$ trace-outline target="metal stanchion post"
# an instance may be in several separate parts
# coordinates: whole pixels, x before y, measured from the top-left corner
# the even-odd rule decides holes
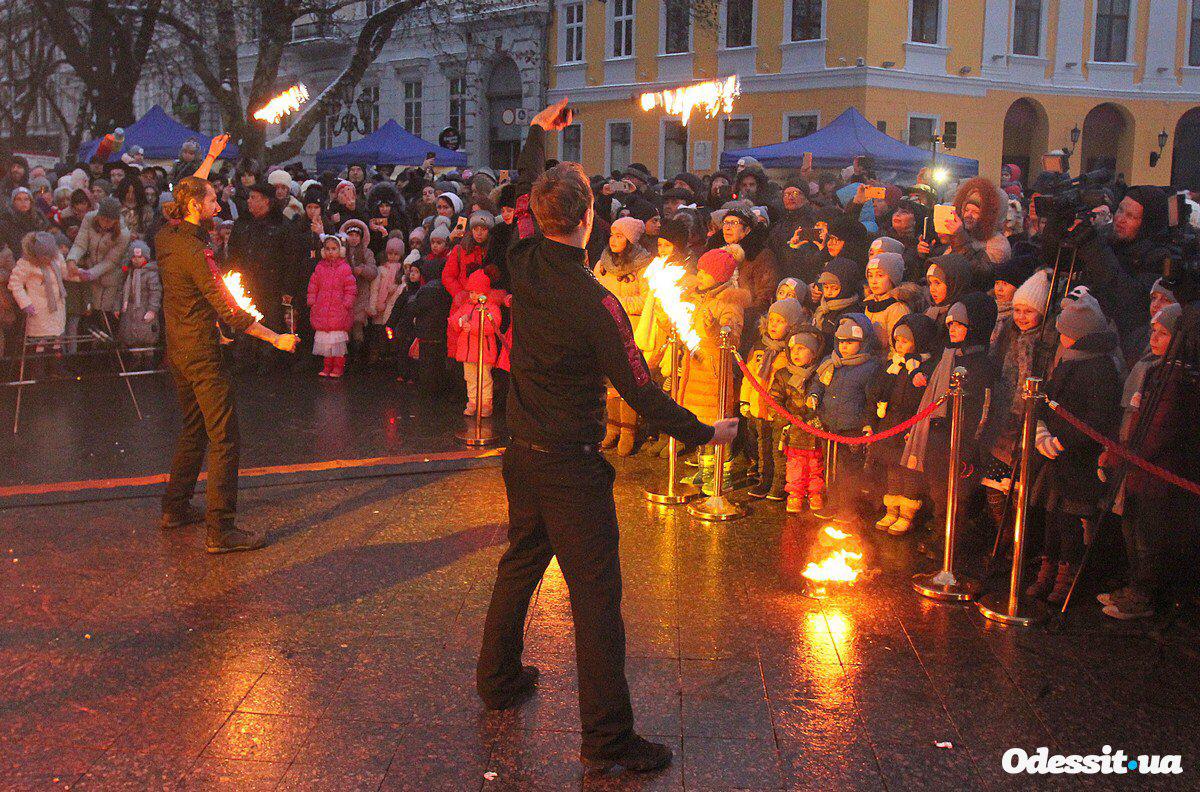
[[[964,368],[958,367],[952,373],[948,391],[951,401],[951,421],[946,518],[943,565],[940,572],[914,575],[912,585],[919,594],[937,600],[961,602],[971,600],[978,593],[980,586],[978,582],[955,574],[953,570],[958,510],[960,454],[962,427],[962,408],[963,382],[967,373]]]
[[[665,488],[646,487],[644,491],[645,499],[652,503],[667,505],[676,505],[684,503],[699,493],[699,489],[690,484],[678,483],[677,478],[677,439],[670,437],[668,443],[668,467],[667,480]],[[679,335],[673,331],[668,342],[668,352],[670,359],[669,393],[672,399],[678,401],[679,397]]]
[[[26,355],[28,344],[28,327],[26,323],[24,330],[22,341],[21,353],[18,376],[16,384],[16,397],[14,413],[13,433],[17,434],[19,430],[19,425],[23,387],[26,383],[25,378],[25,373]]]
[[[483,426],[482,408],[484,373],[485,331],[486,296],[481,296],[478,301],[477,309],[478,317],[478,351],[476,381],[476,404],[474,427],[457,433],[457,438],[469,446],[486,446],[495,443],[497,438],[491,430]]]
[[[1012,484],[1017,487],[1014,521],[1013,558],[1009,592],[1003,593],[997,592],[983,596],[976,603],[982,615],[987,618],[1005,625],[1030,626],[1045,617],[1045,610],[1041,603],[1023,596],[1022,583],[1025,548],[1025,536],[1028,520],[1030,480],[1030,462],[1034,447],[1037,418],[1037,405],[1044,397],[1041,388],[1042,382],[1041,378],[1030,377],[1025,380],[1022,395],[1024,401],[1024,419],[1021,440],[1021,454],[1017,479]]]
[[[725,497],[725,482],[724,469],[728,448],[724,445],[717,445],[715,450],[714,492],[711,496],[688,505],[688,513],[699,519],[709,521],[727,521],[742,518],[745,514],[745,509]],[[732,380],[733,350],[730,327],[721,329],[721,342],[718,373],[718,411],[721,418],[729,417],[729,392]]]

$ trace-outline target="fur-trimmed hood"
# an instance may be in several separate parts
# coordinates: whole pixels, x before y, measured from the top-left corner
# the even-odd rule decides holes
[[[908,306],[913,313],[922,313],[930,306],[924,289],[920,284],[905,281],[889,291],[888,296]]]
[[[1007,213],[1007,196],[989,179],[982,177],[974,177],[962,183],[955,195],[954,204],[957,213],[960,218],[964,216],[964,207],[969,203],[977,203],[981,210],[980,222],[971,234],[976,240],[982,242],[1003,231]]]

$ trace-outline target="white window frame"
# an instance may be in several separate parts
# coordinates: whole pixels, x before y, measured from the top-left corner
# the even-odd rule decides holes
[[[720,156],[726,152],[726,130],[727,122],[731,120],[739,121],[743,120],[747,122],[746,148],[753,147],[753,117],[749,115],[736,115],[725,116],[721,118],[719,134],[719,146],[717,152],[718,162]]]
[[[1133,65],[1136,54],[1137,42],[1135,38],[1138,24],[1138,0],[1129,0],[1129,5],[1127,25],[1125,33],[1125,59],[1121,61],[1099,61],[1095,60],[1098,26],[1099,2],[1095,2],[1093,7],[1092,32],[1087,54],[1089,64],[1112,65]],[[1185,66],[1187,59],[1187,50],[1184,54]],[[1188,23],[1190,28],[1190,14],[1189,12]]]
[[[559,159],[563,161],[574,161],[582,163],[583,159],[583,131],[581,122],[575,121],[559,132]],[[579,132],[579,160],[567,159],[565,149],[565,135],[566,129],[576,128]]]
[[[793,15],[793,0],[784,0],[783,43],[800,43],[816,41],[822,41],[826,39],[826,24],[828,4],[827,0],[821,0],[820,29],[818,37],[814,39],[795,39],[791,38]]]
[[[931,130],[931,134],[935,135],[939,134],[941,123],[940,115],[925,113],[909,113],[907,117],[904,142],[909,145],[917,145],[912,142],[911,130],[912,120],[917,119],[928,120],[932,121]]]
[[[787,111],[782,115],[781,136],[781,140],[785,142],[795,138],[789,138],[789,129],[790,119],[796,117],[815,117],[816,123],[815,131],[821,129],[821,116],[819,110],[809,110],[807,111]]]
[[[1015,42],[1016,0],[1013,0],[1010,7],[1009,34],[1009,54],[1018,57],[1044,57],[1047,50],[1047,38],[1048,0],[1040,0],[1038,50],[1034,55],[1029,55],[1015,52],[1014,48]]]
[[[750,40],[749,44],[730,47],[726,45],[728,33],[727,22],[728,0],[722,0],[719,4],[719,29],[718,50],[731,51],[746,50],[757,46],[757,25],[759,8],[757,0],[751,0],[751,5]]]
[[[938,0],[938,40],[932,44],[925,42],[918,42],[913,39],[913,16],[915,0],[908,0],[907,26],[906,43],[921,46],[934,46],[945,47],[947,39],[947,29],[949,0]]]
[[[673,116],[664,116],[660,121],[658,141],[659,145],[658,167],[659,173],[659,179],[664,181],[668,178],[673,177],[675,173],[667,174],[665,156],[666,150],[666,128],[669,123],[679,123],[679,119]],[[688,171],[690,167],[690,156],[693,138],[689,131],[689,126],[681,125],[686,137],[683,153],[683,164],[682,171]]]
[[[421,138],[423,130],[424,100],[423,80],[418,76],[413,79],[402,79],[401,84],[401,106],[404,129]],[[409,106],[411,102],[414,106],[415,112],[413,117],[416,122],[417,129],[411,129],[409,125]],[[419,88],[419,96],[410,98],[407,89],[407,84],[416,84]]]
[[[689,7],[688,45],[686,51],[669,54],[666,50],[667,34],[667,3],[660,0],[659,5],[659,41],[658,54],[662,56],[681,56],[693,54],[694,48],[695,16],[693,10]]]
[[[613,170],[611,158],[612,154],[612,130],[615,125],[626,125],[629,129],[629,139],[630,161],[632,162],[634,142],[633,124],[631,119],[610,119],[606,121],[605,136],[605,175],[610,174]]]
[[[608,6],[606,30],[606,60],[632,60],[636,54],[636,30],[637,0],[628,0],[630,9],[630,16],[617,17],[617,4],[623,0],[610,0],[605,4]],[[629,19],[629,35],[627,41],[629,53],[620,55],[614,54],[614,49],[616,45],[616,37],[615,32],[617,21]]]
[[[1200,0],[1191,0],[1187,7],[1187,15],[1185,21],[1187,32],[1185,36],[1185,41],[1182,65],[1184,69],[1195,69],[1200,68],[1200,64],[1194,65],[1190,63],[1190,55],[1192,43],[1192,19],[1197,10],[1200,10]]]
[[[560,28],[559,65],[572,65],[581,64],[586,61],[587,2],[568,2],[560,5]],[[577,59],[569,60],[567,56],[567,41],[572,28],[578,27],[580,31],[579,42],[580,48]],[[577,8],[581,11],[581,15],[577,24],[569,24],[567,18],[567,8]]]
[[[447,82],[448,101],[447,106],[448,111],[447,115],[448,125],[458,130],[460,137],[460,149],[465,149],[468,108],[469,82],[465,72],[448,77]],[[462,85],[462,91],[457,93],[454,90],[454,84],[459,81]],[[459,112],[455,112],[457,103]]]

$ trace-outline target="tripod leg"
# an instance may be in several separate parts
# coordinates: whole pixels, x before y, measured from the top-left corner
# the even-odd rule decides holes
[[[14,413],[13,434],[17,434],[19,429],[19,423],[21,407],[22,395],[24,384],[26,364],[26,357],[28,345],[28,328],[26,324],[24,329],[19,367],[18,380],[16,398]]]
[[[100,312],[104,320],[106,330],[110,337],[113,344],[113,350],[117,360],[120,370],[139,420],[143,420],[143,416],[137,399],[135,394],[122,356],[120,350],[120,343],[112,327],[107,310]]]

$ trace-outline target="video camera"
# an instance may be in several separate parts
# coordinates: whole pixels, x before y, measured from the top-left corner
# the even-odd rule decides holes
[[[1059,178],[1056,183],[1043,185],[1047,191],[1034,197],[1034,205],[1037,216],[1045,220],[1048,226],[1064,232],[1073,225],[1075,221],[1088,219],[1095,205],[1086,200],[1086,193],[1101,188],[1111,180],[1112,172],[1107,169],[1098,169],[1072,178]]]

